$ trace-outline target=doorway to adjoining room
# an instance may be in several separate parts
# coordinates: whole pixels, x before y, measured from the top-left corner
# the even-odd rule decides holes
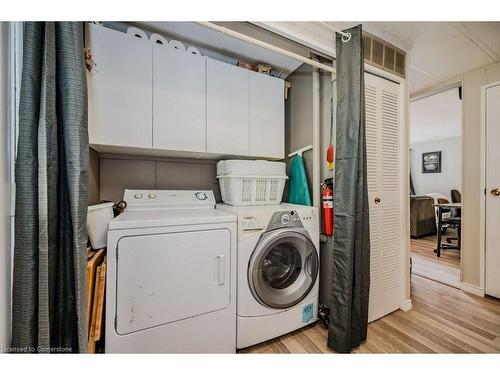
[[[460,287],[461,251],[461,231],[462,173],[461,169],[462,151],[462,114],[461,86],[410,101],[410,222],[412,273],[424,277],[458,288]]]

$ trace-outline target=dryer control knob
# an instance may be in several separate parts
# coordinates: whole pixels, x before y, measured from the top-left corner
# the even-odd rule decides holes
[[[158,196],[154,193],[149,193],[148,196],[150,199],[154,199]]]
[[[281,218],[281,220],[282,224],[287,225],[290,221],[290,216],[287,214],[283,214]]]
[[[141,199],[143,198],[143,194],[141,193],[137,193],[133,196],[137,199]]]

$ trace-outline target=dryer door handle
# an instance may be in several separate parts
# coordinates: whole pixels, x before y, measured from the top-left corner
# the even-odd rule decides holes
[[[220,286],[225,284],[225,256],[223,255],[218,255],[216,258],[218,262],[218,283]]]

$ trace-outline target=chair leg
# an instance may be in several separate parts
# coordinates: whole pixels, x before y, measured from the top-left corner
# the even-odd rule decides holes
[[[457,226],[458,243],[458,249],[460,252],[461,254],[461,224]]]
[[[437,246],[435,250],[437,257],[440,257],[441,253],[441,245],[442,225],[442,209],[439,205],[438,210],[438,219],[437,242]]]

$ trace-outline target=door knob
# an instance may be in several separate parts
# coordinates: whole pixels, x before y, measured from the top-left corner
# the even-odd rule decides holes
[[[494,188],[496,189],[493,189],[489,192],[493,195],[496,196],[500,196],[500,188]]]
[[[375,201],[376,204],[380,203],[381,201],[379,197],[376,197],[374,201]]]

